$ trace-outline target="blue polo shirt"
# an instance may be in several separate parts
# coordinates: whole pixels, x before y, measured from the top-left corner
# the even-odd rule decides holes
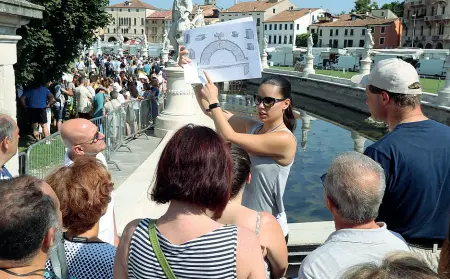
[[[5,166],[2,166],[0,170],[0,180],[11,179],[12,177],[12,176],[8,170],[7,170]]]
[[[450,127],[433,120],[426,120],[417,122],[398,124],[394,130],[366,149],[365,154],[381,164],[385,171],[386,177],[386,189],[379,212],[378,220],[386,223],[391,230],[401,234],[407,240],[413,238],[442,239],[447,238],[450,209]]]
[[[31,108],[37,108],[42,109],[46,107],[47,105],[47,96],[52,93],[45,87],[43,86],[39,86],[41,87],[34,88],[30,88],[24,89],[24,91],[23,95],[26,96],[26,102],[28,107]]]

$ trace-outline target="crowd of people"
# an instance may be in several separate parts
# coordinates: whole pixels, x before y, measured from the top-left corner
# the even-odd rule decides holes
[[[63,122],[70,119],[79,118],[89,119],[102,117],[119,107],[126,108],[124,111],[127,135],[132,134],[137,128],[139,116],[136,112],[140,107],[140,103],[144,100],[150,100],[146,108],[149,112],[145,114],[145,120],[152,124],[162,107],[167,87],[166,77],[159,59],[155,58],[144,59],[129,55],[123,57],[107,55],[81,57],[75,64],[70,74],[65,74],[58,80],[52,81],[45,85],[37,84],[31,84],[17,91],[20,105],[19,111],[23,112],[21,119],[25,124],[31,126],[31,135],[37,140],[49,136],[51,132],[60,130]]]
[[[206,127],[189,124],[178,130],[168,142],[161,154],[150,190],[150,199],[157,204],[169,204],[167,212],[157,220],[148,218],[131,221],[122,232],[116,232],[113,185],[101,152],[105,149],[104,135],[95,124],[81,117],[64,122],[59,129],[67,151],[65,165],[42,180],[27,176],[13,177],[3,165],[16,153],[19,134],[17,126],[10,116],[0,115],[1,164],[0,207],[0,278],[58,278],[66,272],[69,278],[200,278],[283,278],[288,268],[288,252],[289,230],[283,199],[286,182],[296,154],[297,142],[293,133],[296,126],[290,81],[278,76],[263,79],[255,99],[258,111],[258,119],[233,114],[220,108],[218,89],[206,72],[207,84],[194,86],[198,101],[205,114],[214,120],[216,131]],[[450,128],[424,116],[420,102],[421,89],[418,74],[412,66],[398,59],[387,59],[378,63],[368,76],[356,76],[353,80],[366,86],[367,104],[374,119],[388,123],[390,133],[366,149],[365,153],[349,152],[338,155],[321,178],[324,191],[324,202],[331,214],[336,229],[322,245],[307,255],[298,272],[299,278],[348,278],[441,279],[450,278],[449,222],[450,204]],[[180,66],[190,63],[187,50],[181,49]]]

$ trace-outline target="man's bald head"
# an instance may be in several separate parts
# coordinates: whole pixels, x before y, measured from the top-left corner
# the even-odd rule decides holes
[[[84,153],[94,153],[96,154],[103,151],[106,147],[104,141],[104,135],[100,133],[98,131],[98,127],[90,121],[85,119],[77,118],[66,121],[62,126],[61,131],[61,137],[65,145],[69,150],[70,152],[74,152],[80,155],[84,155]],[[98,138],[99,139],[96,143],[94,139],[96,137],[97,133],[99,133]]]

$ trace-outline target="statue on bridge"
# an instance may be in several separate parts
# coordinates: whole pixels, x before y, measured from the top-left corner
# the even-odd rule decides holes
[[[264,47],[263,52],[266,53],[267,53],[268,45],[268,40],[267,35],[264,35]]]
[[[311,56],[313,55],[312,50],[314,45],[313,38],[312,34],[310,34],[307,41],[307,56]]]
[[[192,13],[193,7],[192,0],[174,0],[173,4],[172,13],[172,26],[169,33],[169,36],[171,44],[174,48],[175,52],[174,58],[177,59],[179,52],[179,46],[182,41],[182,35],[183,31],[191,29],[192,25],[189,19],[189,15]]]
[[[363,59],[365,59],[370,58],[371,50],[373,49],[374,43],[370,28],[369,27],[366,31],[365,41]]]
[[[119,38],[119,44],[120,48],[123,48],[124,38],[122,34],[121,34]]]
[[[168,37],[168,34],[167,29],[166,29],[163,36],[163,50],[168,52],[170,48],[170,41]]]
[[[194,18],[192,22],[193,27],[198,28],[196,27],[201,27],[206,25],[205,22],[203,14],[203,11],[200,6],[197,10],[197,14]]]

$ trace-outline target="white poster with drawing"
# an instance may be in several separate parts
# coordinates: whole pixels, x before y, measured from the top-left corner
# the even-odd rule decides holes
[[[190,84],[201,83],[204,70],[211,76],[213,82],[219,82],[257,78],[261,78],[261,63],[259,46],[256,29],[256,24],[252,18],[245,18],[188,30],[183,33],[184,43],[185,48],[189,50],[189,57],[193,61],[184,67],[185,82]]]

